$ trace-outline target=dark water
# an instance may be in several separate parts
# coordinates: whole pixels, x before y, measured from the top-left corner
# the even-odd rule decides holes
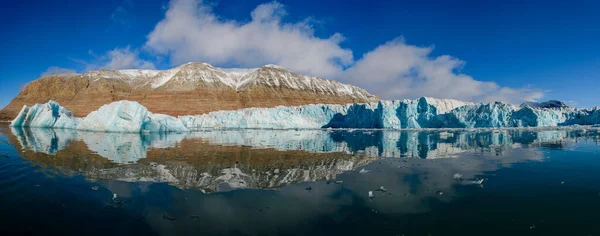
[[[298,131],[236,130],[162,135],[112,134],[40,129],[11,129],[2,124],[0,131],[0,235],[30,234],[79,235],[115,234],[204,235],[527,235],[599,235],[598,213],[600,209],[600,133],[597,129],[532,131],[503,130],[499,131],[402,132],[392,131]],[[369,199],[369,190],[375,196]],[[472,182],[483,179],[482,184]]]

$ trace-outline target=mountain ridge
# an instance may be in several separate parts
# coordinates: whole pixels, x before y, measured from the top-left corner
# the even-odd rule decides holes
[[[191,62],[166,70],[139,70],[135,69],[119,70],[97,70],[79,74],[60,74],[41,77],[31,82],[4,108],[0,112],[0,120],[12,120],[24,105],[28,106],[53,100],[71,110],[75,116],[82,117],[104,105],[115,101],[126,100],[136,101],[148,107],[150,111],[174,116],[204,114],[213,111],[258,107],[293,106],[322,103],[335,104],[361,103],[378,101],[379,97],[371,94],[362,88],[319,77],[303,75],[275,65],[266,65],[262,67],[250,69],[230,68],[226,69],[215,67],[207,63]]]

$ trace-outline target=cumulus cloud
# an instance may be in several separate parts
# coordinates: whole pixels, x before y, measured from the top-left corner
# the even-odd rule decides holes
[[[122,69],[156,69],[153,63],[149,61],[144,60],[139,57],[139,52],[136,50],[132,51],[129,46],[121,49],[117,48],[107,52],[107,55],[102,58],[100,64],[100,68],[113,70]]]
[[[125,69],[156,69],[155,65],[150,61],[140,58],[140,54],[139,50],[131,50],[129,46],[123,48],[116,48],[109,51],[103,54],[97,55],[93,51],[89,50],[88,54],[94,58],[89,61],[77,59],[72,58],[72,60],[80,64],[85,65],[83,71],[97,70],[102,69],[114,70]]]
[[[526,100],[532,101],[543,97],[543,92],[528,88],[515,89],[507,87],[502,87],[493,82],[486,82],[475,80],[470,76],[459,72],[465,63],[460,60],[447,55],[432,57],[431,53],[434,47],[419,47],[406,44],[402,37],[386,43],[367,53],[352,66],[343,72],[339,79],[362,87],[373,93],[378,95],[385,99],[410,98],[417,98],[423,96],[458,99],[459,100],[485,102],[500,101],[514,103],[519,103]]]
[[[300,73],[320,76],[359,86],[385,99],[415,98],[425,96],[473,101],[500,101],[519,103],[525,100],[535,100],[543,97],[544,92],[529,88],[516,88],[503,87],[493,82],[480,81],[460,72],[465,62],[447,55],[435,57],[430,55],[434,47],[419,47],[406,44],[402,38],[392,40],[377,47],[355,62],[352,50],[339,46],[345,38],[338,32],[326,38],[315,37],[311,18],[295,23],[285,23],[281,21],[287,14],[284,6],[276,1],[257,6],[250,14],[251,19],[248,23],[225,19],[215,14],[210,6],[198,0],[172,0],[164,17],[148,35],[145,47],[159,54],[170,56],[171,63],[176,65],[190,61],[201,61],[217,65],[234,64],[244,67],[256,67],[271,63],[279,65]]]
[[[139,50],[131,50],[129,46],[122,48],[116,48],[109,51],[104,54],[98,55],[89,49],[88,54],[94,58],[90,61],[71,58],[71,60],[84,66],[82,71],[85,72],[92,70],[108,69],[109,70],[132,69],[156,69],[155,65],[151,61],[140,59]],[[47,71],[42,73],[42,76],[64,73],[75,73],[75,70],[57,67],[50,67]]]
[[[277,2],[266,3],[258,6],[250,13],[251,21],[245,23],[229,20],[224,20],[213,13],[211,6],[195,0],[174,0],[170,3],[165,17],[148,36],[146,47],[163,54],[170,54],[172,64],[179,64],[191,61],[200,61],[215,64],[235,64],[246,67],[255,67],[271,63],[280,65],[302,73],[315,74],[330,77],[341,72],[343,67],[353,63],[352,50],[342,48],[339,44],[343,39],[341,35],[336,33],[327,38],[316,37],[308,19],[294,24],[282,23],[281,19],[287,14],[284,6]]]
[[[41,73],[41,77],[58,74],[72,74],[76,73],[76,71],[72,69],[64,68],[55,66],[51,66],[53,67],[50,67],[45,71]]]

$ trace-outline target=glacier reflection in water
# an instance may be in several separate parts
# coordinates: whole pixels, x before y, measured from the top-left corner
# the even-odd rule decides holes
[[[280,151],[289,151],[294,150],[318,153],[336,153],[359,154],[371,157],[417,157],[426,159],[449,157],[468,150],[493,148],[497,150],[525,145],[544,145],[553,144],[557,145],[576,138],[584,134],[588,136],[598,134],[598,129],[584,130],[546,130],[538,131],[516,130],[474,131],[425,131],[343,130],[216,130],[186,133],[161,133],[145,134],[89,132],[64,129],[20,128],[11,127],[12,134],[16,136],[22,148],[52,155],[70,145],[71,141],[83,141],[91,152],[95,153],[116,163],[133,163],[145,157],[149,149],[167,149],[177,147],[184,139],[196,139],[213,145],[242,146],[260,149],[272,149]]]
[[[580,138],[598,138],[598,130],[551,130],[541,131],[505,130],[471,132],[467,131],[418,132],[414,131],[340,130],[220,130],[186,133],[144,134],[104,133],[33,128],[11,128],[12,133],[22,149],[24,157],[51,166],[59,166],[86,176],[89,180],[117,180],[131,182],[165,182],[184,189],[190,188],[213,192],[242,188],[275,189],[296,183],[333,180],[341,173],[354,170],[359,170],[382,157],[397,157],[413,159],[439,159],[484,153],[501,158],[490,162],[468,157],[458,162],[449,162],[442,166],[432,165],[438,174],[452,175],[452,172],[464,172],[473,177],[482,171],[495,170],[504,164],[543,159],[543,154],[531,147],[546,146],[556,148],[563,148]],[[41,159],[37,156],[28,155],[26,151],[61,156],[53,159]],[[83,159],[87,153],[100,156],[109,161]],[[70,147],[77,144],[84,144],[87,151]],[[517,151],[525,153],[517,156],[509,156]],[[398,168],[409,166],[402,164]]]
[[[65,211],[61,222],[83,222],[87,230],[92,221],[97,228],[105,228],[107,221],[90,220],[90,215],[117,215],[125,219],[109,222],[124,222],[114,227],[134,228],[131,224],[142,222],[150,226],[149,231],[164,235],[202,233],[221,235],[239,233],[258,235],[288,233],[371,234],[375,233],[451,235],[462,233],[484,235],[499,225],[501,234],[541,232],[546,236],[559,229],[580,229],[582,236],[597,228],[593,216],[581,216],[585,212],[595,213],[600,190],[598,129],[532,131],[528,130],[432,131],[423,132],[367,130],[227,130],[187,133],[149,134],[92,133],[67,130],[33,129],[0,129],[0,187],[0,193],[11,197],[0,205],[15,212],[26,210],[32,214],[58,215]],[[126,201],[117,210],[105,207],[114,203],[113,194]],[[46,217],[33,225],[53,227],[57,222],[47,225]],[[7,215],[18,218],[30,225],[30,217]],[[479,179],[485,179],[482,185],[472,183]],[[454,179],[455,174],[460,174],[462,178]],[[375,198],[368,197],[371,190]]]

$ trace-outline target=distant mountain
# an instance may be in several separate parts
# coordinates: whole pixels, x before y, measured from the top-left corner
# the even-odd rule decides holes
[[[561,101],[553,100],[548,100],[550,101],[542,102],[525,102],[521,104],[521,107],[529,106],[535,108],[569,108],[569,106],[565,103]]]
[[[92,71],[82,74],[62,74],[43,77],[28,84],[14,100],[0,112],[0,120],[13,119],[24,105],[32,105],[38,103],[45,103],[49,100],[55,100],[79,117],[84,116],[105,104],[120,100],[130,100],[139,102],[153,112],[175,116],[200,114],[220,110],[231,110],[252,107],[273,107],[281,105],[292,106],[321,103],[328,104],[338,104],[371,102],[379,100],[379,98],[358,87],[318,77],[302,75],[274,65],[268,65],[255,69],[225,69],[214,67],[205,63],[192,62],[167,70],[104,70]]]

